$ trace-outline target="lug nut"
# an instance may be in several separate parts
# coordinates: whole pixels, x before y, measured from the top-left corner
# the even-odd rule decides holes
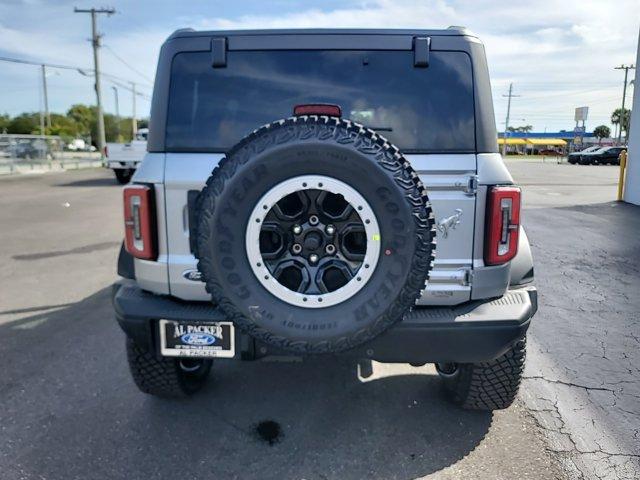
[[[317,225],[319,222],[319,218],[315,215],[311,215],[309,218],[309,224],[311,224],[313,226]]]
[[[302,250],[302,246],[301,245],[296,243],[297,244],[293,244],[292,248],[292,252],[295,254],[297,254],[301,253]]]
[[[335,231],[335,227],[332,225],[327,225],[325,229],[325,232],[329,235],[334,235]]]
[[[319,258],[318,255],[314,254],[311,254],[309,257],[309,259],[310,263],[314,264],[318,262]]]
[[[294,225],[292,230],[294,234],[299,235],[302,231],[302,227],[299,225]]]
[[[327,244],[325,248],[326,253],[331,255],[335,253],[336,249],[334,245],[332,244]]]

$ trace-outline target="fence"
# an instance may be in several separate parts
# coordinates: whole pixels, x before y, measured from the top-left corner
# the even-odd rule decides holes
[[[74,145],[66,145],[59,136],[29,135],[0,134],[0,174],[29,171],[77,168],[85,166],[101,166],[100,156],[98,152],[79,148]]]

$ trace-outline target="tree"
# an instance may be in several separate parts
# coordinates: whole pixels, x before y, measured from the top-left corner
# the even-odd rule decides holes
[[[74,120],[77,124],[79,128],[79,133],[82,135],[87,135],[91,134],[91,125],[96,122],[97,114],[96,116],[95,108],[80,104],[76,104],[71,106],[67,112],[67,116]]]
[[[51,113],[51,127],[46,129],[47,135],[56,135],[61,137],[66,143],[81,135],[81,129],[77,122],[71,117],[59,114]]]
[[[1,114],[0,117],[0,133],[6,133],[6,131],[10,122],[10,116],[7,114]]]
[[[524,125],[526,126],[512,127],[513,126],[508,127],[508,131],[512,132],[516,132],[527,133],[533,130],[533,127],[530,125]]]
[[[630,122],[631,114],[631,110],[625,108],[623,113],[622,108],[618,108],[611,114],[611,123],[622,131],[627,132]]]
[[[600,143],[603,138],[607,138],[610,136],[611,132],[610,128],[605,125],[596,126],[593,132],[597,139],[598,137],[598,143]]]
[[[107,142],[128,142],[132,140],[131,122],[131,118],[120,118],[119,122],[117,121],[115,116],[111,114],[104,114],[105,130],[105,135]]]
[[[97,111],[96,107],[79,104],[75,104],[70,107],[66,114],[51,113],[51,126],[45,129],[45,134],[60,136],[66,143],[75,138],[89,136],[93,139],[97,139]],[[7,114],[0,114],[0,133],[21,134],[40,134],[40,113],[34,112],[32,113],[23,113],[13,118]],[[117,119],[113,114],[104,114],[106,140],[110,142],[128,142],[132,140],[131,117],[121,117]],[[139,125],[148,126],[148,119],[139,120]]]
[[[7,132],[11,134],[36,134],[40,133],[40,113],[23,113],[11,119],[11,120],[7,126]]]

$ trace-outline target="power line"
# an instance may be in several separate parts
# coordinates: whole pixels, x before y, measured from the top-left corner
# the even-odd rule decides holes
[[[119,87],[129,91],[136,95],[138,97],[140,97],[150,101],[152,97],[151,96],[141,92],[137,91],[137,89],[133,87],[112,79],[107,79],[107,81]],[[133,82],[128,82],[132,85],[137,85]]]
[[[23,64],[38,66],[44,65],[48,67],[61,69],[65,69],[78,71],[84,69],[82,67],[78,67],[66,65],[54,64],[43,62],[39,62],[0,56],[0,61],[4,61],[9,62]],[[83,70],[89,70],[88,68]]]
[[[153,80],[149,77],[143,73],[132,66],[117,54],[115,52],[109,45],[103,45],[113,56],[132,71],[139,75],[141,77],[148,81],[151,86],[153,85]]]
[[[50,63],[39,61],[33,61],[9,57],[0,56],[0,61],[37,66],[43,66],[51,68],[76,71],[77,72],[84,76],[95,76],[95,69],[76,66]],[[100,72],[101,77],[102,76],[126,83],[131,83],[130,79],[126,79],[103,71]]]
[[[538,94],[534,95],[527,95],[527,99],[538,99],[555,98],[559,98],[578,95],[585,95],[591,93],[607,91],[611,90],[611,88],[602,87],[602,88],[591,89],[587,90],[576,91],[562,92],[564,93],[556,92],[542,95]]]

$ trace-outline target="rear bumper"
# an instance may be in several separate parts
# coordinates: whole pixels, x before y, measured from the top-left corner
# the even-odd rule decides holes
[[[350,356],[392,363],[418,363],[447,362],[466,363],[486,361],[496,358],[505,352],[527,332],[531,317],[537,312],[537,292],[535,287],[529,286],[523,288],[510,290],[503,296],[494,300],[476,301],[454,307],[418,307],[408,314],[404,320],[373,340],[343,354]],[[122,280],[113,286],[113,303],[117,320],[124,332],[139,343],[158,353],[157,324],[159,319],[180,320],[194,322],[226,321],[225,315],[221,310],[206,302],[185,302],[166,296],[155,295],[142,290],[131,280]],[[272,355],[287,355],[255,340],[251,337],[236,329],[236,358],[250,360]]]
[[[136,161],[132,160],[125,160],[121,161],[117,160],[105,160],[104,164],[106,168],[115,169],[136,169],[141,161],[139,160]]]

